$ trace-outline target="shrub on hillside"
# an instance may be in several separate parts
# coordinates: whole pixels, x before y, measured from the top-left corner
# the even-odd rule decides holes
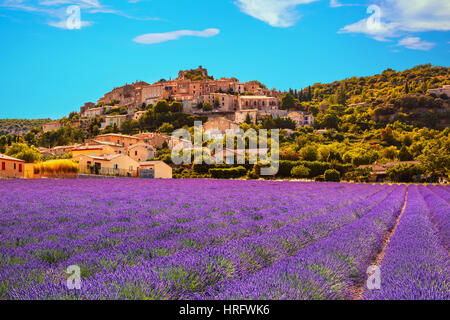
[[[291,171],[291,175],[294,177],[305,178],[309,176],[311,170],[302,165],[297,166],[293,167]]]
[[[397,182],[413,182],[416,176],[424,173],[423,169],[419,165],[413,164],[400,164],[389,168],[386,171],[388,177],[390,181]]]
[[[325,181],[335,182],[339,182],[340,180],[340,175],[338,171],[334,169],[330,169],[325,171],[324,176]]]

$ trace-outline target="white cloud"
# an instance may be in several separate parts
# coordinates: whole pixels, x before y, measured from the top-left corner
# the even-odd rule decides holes
[[[61,20],[59,21],[51,21],[47,23],[50,26],[62,29],[69,30],[69,29],[71,30],[75,28],[70,28],[68,25],[67,20]],[[80,29],[84,27],[87,27],[92,25],[92,22],[86,21],[80,21],[80,25],[78,29]],[[75,29],[77,29],[76,27]]]
[[[422,50],[427,51],[434,47],[436,44],[434,43],[422,40],[418,37],[405,37],[398,42],[398,46],[403,46],[410,49],[417,50]]]
[[[56,28],[69,29],[64,27],[65,21],[69,17],[66,12],[66,8],[74,5],[79,7],[83,16],[87,14],[115,14],[129,19],[142,20],[158,20],[158,18],[142,17],[135,17],[128,15],[123,12],[102,4],[99,0],[0,0],[0,8],[4,8],[8,10],[16,10],[23,11],[47,17],[47,24]],[[81,27],[86,27],[92,25],[92,23],[88,21],[81,21]]]
[[[164,42],[172,40],[176,40],[184,36],[192,36],[208,38],[208,37],[212,37],[220,33],[219,29],[210,28],[212,29],[206,29],[202,31],[182,30],[170,32],[162,33],[152,33],[140,35],[133,39],[134,42],[145,44],[152,44]]]
[[[330,0],[330,2],[329,6],[332,7],[342,7],[343,5],[337,0]]]
[[[330,0],[329,6],[333,8],[337,8],[347,6],[361,6],[357,4],[350,4],[344,3],[346,4],[341,3],[340,0]]]
[[[238,0],[234,3],[239,7],[241,11],[274,27],[288,27],[292,26],[300,19],[300,15],[296,10],[296,6],[302,4],[306,4],[314,2],[319,0]]]
[[[380,41],[387,41],[394,37],[408,36],[404,39],[418,39],[409,35],[415,32],[440,31],[450,31],[450,1],[446,0],[372,0],[372,5],[368,8],[367,12],[370,16],[355,23],[346,26],[340,29],[339,33],[361,33]],[[419,39],[418,43],[409,45],[410,49],[425,50],[422,48],[431,48],[430,43]]]

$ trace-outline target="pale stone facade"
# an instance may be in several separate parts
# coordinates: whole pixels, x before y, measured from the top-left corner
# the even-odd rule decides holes
[[[136,161],[140,162],[144,161],[148,161],[156,157],[156,149],[155,147],[151,145],[146,143],[141,142],[136,144],[129,147],[128,150],[128,156],[130,157]]]
[[[208,102],[213,106],[213,110],[215,111],[224,112],[233,112],[239,109],[238,97],[235,95],[233,95],[221,93],[209,93],[211,94],[206,94],[202,96],[202,102],[204,103]],[[217,101],[219,105],[217,109],[216,102]]]
[[[308,125],[311,126],[314,124],[314,119],[313,115],[302,113],[304,112],[300,112],[294,111],[296,112],[291,112],[286,116],[288,117],[294,121],[296,123],[297,127],[302,126]]]
[[[273,97],[261,96],[240,96],[239,99],[239,110],[243,110],[254,109],[263,110],[278,109],[279,105],[278,99]]]

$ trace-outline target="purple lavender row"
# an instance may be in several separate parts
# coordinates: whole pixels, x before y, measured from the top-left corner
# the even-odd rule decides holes
[[[212,215],[214,206],[205,206],[198,210],[195,208],[188,210],[184,207],[180,208],[174,208],[174,210],[168,210],[168,213],[164,215],[154,213],[155,209],[143,208],[139,208],[138,203],[133,204],[135,213],[141,213],[140,209],[149,211],[151,212],[147,216],[139,217],[139,220],[134,218],[133,224],[139,224],[141,217],[146,223],[151,219],[154,225],[164,225],[162,233],[167,232],[163,230],[167,228],[167,224],[171,222],[177,223],[178,221],[187,222],[193,222],[197,219],[199,219],[199,225],[204,226],[208,222],[205,216],[211,216],[216,219],[222,213],[228,213],[226,209],[234,210],[234,207],[227,207],[222,198],[216,205],[222,206],[224,211],[217,212],[216,216]],[[85,216],[81,215],[82,220],[87,220],[85,221],[71,221],[78,216],[74,217],[77,207],[73,205],[73,208],[67,206],[63,203],[59,203],[57,199],[47,199],[50,200],[56,200],[53,203],[53,207],[47,208],[55,212],[51,212],[52,215],[56,214],[60,215],[63,210],[70,211],[64,216],[62,221],[59,225],[63,225],[69,229],[73,227],[71,224],[79,222],[80,223],[86,222],[88,229],[102,224],[102,221],[92,221],[92,219],[98,219],[99,215],[93,215]],[[113,227],[121,228],[131,219],[130,214],[123,214],[124,210],[128,211],[126,206],[120,206],[117,211],[109,207],[107,207],[113,203],[108,203],[108,206],[98,207],[98,210],[102,212],[104,221],[105,220],[109,222],[117,223],[118,225]],[[287,210],[287,208],[278,202],[272,202],[271,204],[264,203],[260,197],[258,203],[272,210],[264,210],[267,212],[279,212],[284,209]],[[42,236],[43,232],[45,232],[45,228],[50,229],[54,226],[50,224],[42,224],[34,228],[38,230],[35,235]],[[11,210],[11,214],[15,214],[12,212],[30,212],[29,208],[13,208]],[[182,226],[178,222],[177,228],[181,228],[183,233],[193,232],[192,230],[186,229],[186,225]],[[259,213],[255,210],[248,210],[248,219],[254,218],[253,215]],[[47,219],[45,213],[37,211],[35,212],[40,215],[40,221]],[[312,201],[306,197],[305,199],[298,199],[301,201]],[[19,232],[23,229],[23,225],[17,228]],[[207,201],[209,199],[204,199],[204,202],[212,202],[211,199]],[[295,203],[295,199],[291,199],[290,204]],[[165,219],[161,217],[168,217],[173,220]],[[323,201],[323,199],[319,197],[318,201]],[[5,206],[1,207],[7,207],[6,198],[5,201]],[[280,206],[278,210],[273,206]],[[112,221],[108,221],[108,218],[112,218]],[[6,220],[11,217],[5,216]],[[307,188],[306,192],[311,192]],[[141,202],[138,198],[136,202]],[[66,217],[68,221],[63,221]],[[9,236],[14,233],[9,232]],[[213,227],[217,227],[217,225],[212,225]],[[6,241],[9,239],[1,239]],[[239,209],[244,210],[244,207]],[[26,230],[29,231],[33,232],[33,230]],[[186,197],[189,199],[193,197]],[[218,221],[221,223],[224,221]],[[147,206],[150,205],[146,203]]]
[[[437,186],[429,186],[430,190],[436,193],[446,201],[448,202],[446,203],[450,203],[450,188],[449,186],[445,186],[439,185]]]
[[[253,275],[234,281],[225,282],[213,291],[203,296],[203,298],[228,299],[349,299],[353,298],[351,289],[363,279],[367,267],[375,255],[380,250],[384,235],[394,226],[396,218],[400,213],[404,200],[406,187],[400,187],[376,208],[360,219],[335,232],[330,236],[299,252],[294,256],[281,261],[271,267]]]
[[[130,216],[122,215],[121,212],[108,211],[104,210],[110,214],[117,217],[119,221],[113,220],[107,224],[103,223],[105,219],[100,215],[87,216],[94,228],[90,227],[86,224],[86,228],[77,231],[76,237],[73,237],[70,233],[68,238],[60,238],[59,235],[65,235],[73,229],[68,222],[60,222],[57,227],[50,230],[42,232],[41,230],[36,231],[37,235],[33,239],[37,239],[41,240],[34,244],[21,246],[22,242],[26,242],[26,236],[21,237],[20,231],[24,234],[32,233],[32,230],[24,228],[19,224],[17,230],[8,233],[11,237],[2,237],[2,243],[11,243],[15,244],[19,238],[18,245],[25,251],[35,252],[40,249],[41,241],[45,239],[54,237],[58,239],[58,244],[62,249],[77,248],[78,252],[82,248],[93,246],[98,250],[102,248],[109,251],[109,244],[114,244],[116,247],[122,243],[132,240],[134,245],[139,247],[141,240],[145,240],[147,247],[150,243],[154,249],[156,244],[147,242],[157,239],[169,239],[178,235],[188,235],[191,228],[182,228],[181,224],[174,225],[170,224],[155,226],[152,220],[147,220],[145,216],[139,218],[139,220],[133,221],[121,222],[120,220],[125,219],[130,220]],[[282,216],[283,210],[288,211],[292,211],[292,207],[282,207],[279,212],[272,208],[259,211],[258,217],[265,226],[261,227],[255,222],[252,226],[258,231],[263,231],[276,221],[278,226],[282,226],[284,220],[280,218],[286,216],[297,221],[298,217],[286,215]],[[213,231],[220,235],[233,227],[239,228],[239,226],[234,224],[226,229],[223,228]],[[37,226],[33,224],[31,228],[41,229],[47,227],[41,223]],[[270,219],[269,214],[272,212],[277,212],[275,219]],[[46,215],[40,214],[40,220],[46,219]],[[111,240],[112,243],[104,242],[105,238]],[[221,223],[227,223],[224,216]],[[204,215],[208,214],[202,210],[199,210]],[[187,239],[175,239],[180,242]],[[134,231],[133,229],[142,229],[138,232]],[[111,228],[120,231],[118,234]],[[243,236],[249,232],[244,230]],[[85,219],[77,222],[81,224]],[[73,215],[67,218],[74,219]],[[20,248],[16,248],[16,251],[20,251]],[[234,220],[240,222],[239,218]],[[185,223],[189,226],[192,223]],[[277,223],[276,218],[280,220]],[[324,207],[317,211],[323,210]]]
[[[46,200],[50,205],[47,207],[41,205],[41,208],[33,208],[23,215],[28,219],[30,215],[37,218],[38,222],[32,223],[31,229],[35,229],[35,233],[40,236],[44,235],[44,240],[48,237],[55,236],[54,240],[48,241],[36,241],[38,237],[31,239],[32,243],[26,244],[30,239],[26,237],[26,233],[16,239],[15,248],[7,248],[13,250],[12,254],[7,254],[7,259],[2,259],[2,261],[12,262],[14,265],[4,273],[5,276],[9,274],[10,276],[3,279],[12,279],[13,274],[23,278],[27,276],[26,272],[31,270],[33,272],[28,274],[30,281],[42,282],[45,277],[53,277],[52,281],[57,281],[58,277],[55,271],[53,275],[48,273],[49,263],[52,268],[55,268],[54,262],[62,260],[61,264],[67,265],[67,258],[72,254],[68,252],[72,247],[76,252],[83,251],[83,243],[96,243],[107,252],[101,252],[99,256],[91,253],[84,253],[85,261],[100,261],[100,264],[106,264],[106,269],[109,270],[115,267],[123,264],[136,262],[133,256],[131,262],[129,255],[140,255],[139,248],[136,248],[133,242],[127,241],[124,250],[117,250],[119,243],[125,239],[112,238],[110,234],[104,234],[100,232],[104,225],[104,220],[112,217],[116,217],[120,219],[131,219],[132,215],[123,214],[120,210],[104,210],[103,215],[97,215],[90,213],[84,214],[82,206],[78,213],[87,218],[95,220],[93,224],[87,225],[86,232],[78,232],[75,234],[67,234],[68,239],[56,238],[60,233],[64,234],[63,230],[57,229],[49,231],[44,231],[50,228],[52,222],[51,218],[55,219],[64,218],[59,224],[68,224],[64,220],[67,218],[72,218],[73,211],[77,210],[76,206],[65,205],[72,199],[66,196],[64,203],[59,203],[50,197],[45,193],[40,194],[36,192],[38,199],[38,203],[45,203]],[[17,231],[25,229],[17,220],[22,218],[22,210],[17,210],[19,203],[8,203],[1,207],[13,211],[14,215],[13,221],[8,221],[17,227]],[[30,259],[30,255],[26,256],[22,256],[17,252],[25,248],[32,252],[34,260],[31,261],[31,265],[23,265],[21,260]],[[123,194],[127,197],[122,200],[137,206],[134,202],[129,200],[130,190]],[[79,194],[68,189],[66,185],[58,185],[59,189],[63,191],[72,191],[71,196],[73,198],[72,194]],[[87,274],[95,271],[88,268],[92,266],[87,263]],[[59,210],[69,210],[63,216]],[[47,260],[40,262],[39,259],[45,258]],[[137,225],[139,221],[134,220],[133,223]],[[42,208],[49,212],[42,213]],[[331,190],[330,184],[327,189]],[[342,186],[336,185],[343,190]],[[14,233],[15,237],[20,234]],[[120,193],[120,190],[114,190]],[[64,274],[59,276],[63,278]],[[113,200],[121,200],[120,198]]]
[[[279,257],[287,256],[292,248],[282,246],[276,243],[279,239],[285,239],[286,233],[280,233],[275,238],[276,234],[269,234],[259,240],[262,246],[258,248],[254,246],[253,239],[246,241],[234,242],[219,248],[210,248],[202,251],[191,249],[175,254],[170,257],[162,257],[156,261],[139,261],[136,266],[129,269],[128,264],[132,261],[119,259],[110,252],[100,252],[77,257],[78,261],[85,259],[94,265],[96,261],[107,262],[109,270],[95,273],[92,278],[87,280],[89,290],[82,293],[81,297],[93,297],[99,292],[104,292],[102,283],[115,284],[114,290],[109,286],[111,293],[117,291],[120,297],[129,297],[128,287],[131,287],[145,295],[153,295],[155,288],[163,288],[165,293],[162,297],[175,298],[186,296],[189,292],[196,291],[207,286],[236,275],[240,272],[248,272],[270,263],[264,256],[273,253],[264,251],[271,248],[280,250]],[[361,202],[351,210],[344,210],[335,213],[334,220],[330,219],[328,227],[338,228],[352,217],[357,219],[359,214],[363,214],[368,207],[374,206],[392,191],[387,188],[384,193],[380,192],[369,201],[365,200]],[[40,293],[40,298],[55,297],[53,292],[58,292],[59,295],[69,292],[62,286],[61,291],[55,291],[55,281],[47,282],[36,286],[42,290],[34,290]],[[311,240],[309,234],[314,235],[314,228],[308,229],[306,224],[304,229],[299,228],[306,233],[300,233],[301,238],[292,238],[291,241],[306,244],[310,241],[315,241],[314,236]],[[325,226],[326,220],[316,220],[315,229]],[[151,274],[159,281],[151,283],[144,279]],[[14,297],[27,296],[28,289],[23,289],[21,294],[15,293]],[[326,235],[326,230],[318,230],[316,238]],[[142,281],[147,281],[147,287],[143,293],[139,290],[144,290],[141,286]],[[134,279],[127,276],[136,274],[140,278]],[[68,259],[67,263],[76,263],[75,259]],[[128,251],[134,250],[133,246],[129,246]],[[135,272],[136,268],[143,272]],[[108,295],[103,298],[113,298]],[[33,281],[32,286],[36,285]]]
[[[388,245],[385,256],[381,265],[381,290],[365,291],[364,299],[384,300],[389,299],[401,300],[406,299],[411,300],[436,299],[448,300],[450,296],[450,263],[447,250],[444,249],[439,240],[436,230],[430,220],[429,210],[416,186],[411,186],[409,190],[408,199],[404,213]]]
[[[450,206],[440,195],[443,191],[435,189],[429,189],[423,186],[420,186],[419,189],[431,213],[431,222],[435,225],[439,232],[439,236],[441,240],[444,247],[449,248],[450,242]]]

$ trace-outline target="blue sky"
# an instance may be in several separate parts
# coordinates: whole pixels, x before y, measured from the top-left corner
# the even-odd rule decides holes
[[[130,0],[0,0],[0,35],[3,42],[0,52],[0,59],[2,98],[0,102],[0,118],[59,118],[80,107],[86,101],[95,101],[114,87],[140,80],[151,83],[163,78],[177,77],[178,70],[204,66],[217,78],[234,76],[243,81],[260,80],[270,88],[282,89],[299,88],[318,82],[330,82],[354,76],[365,76],[379,73],[388,68],[403,70],[419,64],[429,63],[449,67],[450,58],[450,0],[373,0],[363,1],[339,0]],[[77,7],[80,13],[80,22],[76,19]]]

